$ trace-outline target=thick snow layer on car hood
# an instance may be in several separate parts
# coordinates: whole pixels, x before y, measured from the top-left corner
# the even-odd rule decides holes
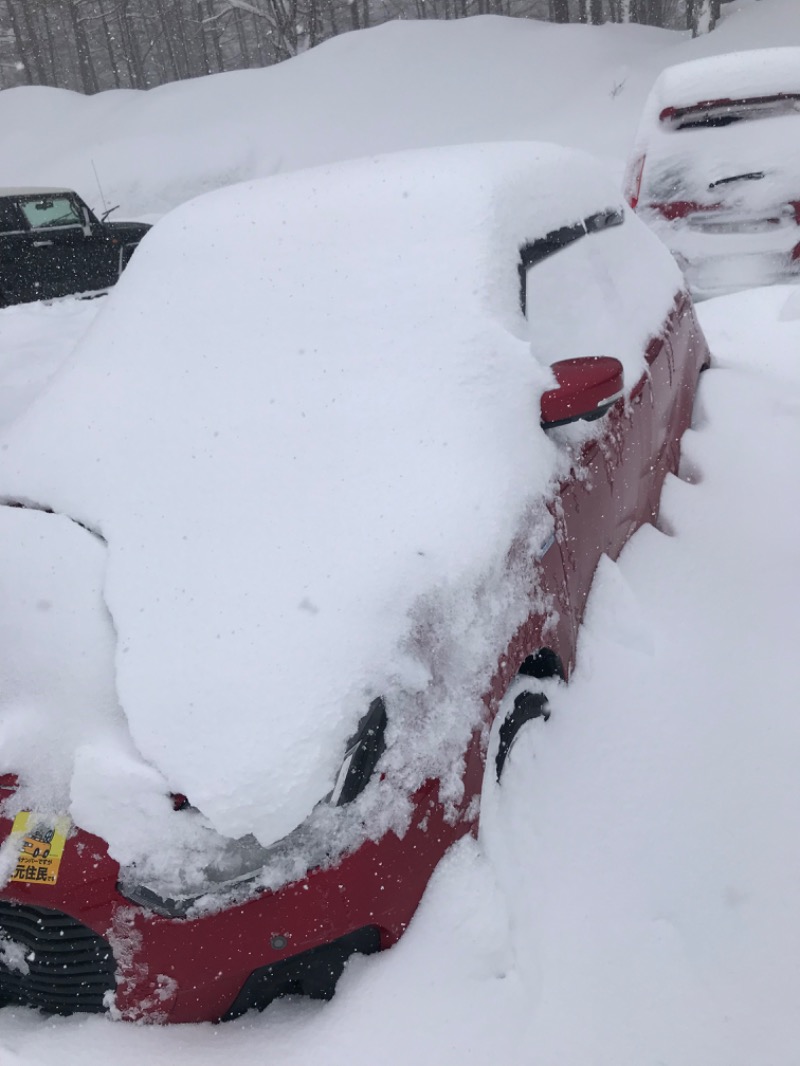
[[[523,242],[618,201],[586,158],[548,145],[445,149],[369,160],[233,187],[196,200],[164,219],[149,235],[73,358],[33,409],[5,434],[0,462],[0,492],[66,513],[100,533],[109,547],[104,594],[117,634],[116,685],[134,742],[174,790],[187,793],[218,830],[233,837],[252,832],[266,845],[290,832],[331,788],[350,734],[376,694],[397,694],[423,691],[430,682],[432,648],[410,642],[413,609],[427,596],[427,614],[449,629],[493,573],[498,596],[469,633],[470,684],[484,684],[527,604],[503,585],[505,555],[555,471],[559,454],[538,426],[538,396],[551,382],[549,371],[532,357],[519,304],[518,249]],[[643,287],[641,344],[670,302],[674,280],[669,261],[665,278]],[[564,290],[560,313],[568,317],[572,293]],[[622,355],[636,374],[634,349]]]
[[[800,47],[783,47],[734,52],[678,64],[664,70],[655,83],[653,90],[653,101],[656,106],[656,117],[665,108],[681,108],[704,102],[719,100],[742,100],[784,94],[800,94]]]

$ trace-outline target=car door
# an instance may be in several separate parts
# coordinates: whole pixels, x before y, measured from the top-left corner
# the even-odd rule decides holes
[[[97,290],[112,284],[110,269],[112,250],[91,223],[89,214],[78,197],[67,192],[63,193],[24,197],[19,203],[31,232],[30,239],[29,268],[34,279],[39,298],[54,298],[70,294]]]
[[[7,305],[37,299],[37,292],[34,286],[35,274],[32,261],[33,257],[32,239],[29,227],[16,199],[11,197],[2,197],[0,201],[0,305]]]
[[[563,514],[564,537],[562,547],[574,628],[579,624],[597,564],[603,553],[615,558],[635,528],[654,515],[663,476],[676,455],[662,447],[670,417],[674,364],[671,345],[666,336],[666,320],[681,282],[668,255],[633,215],[611,208],[586,217],[579,225],[559,230],[548,254],[528,267],[526,278],[526,304],[532,350],[543,363],[582,356],[614,356],[625,366],[625,395],[596,423],[578,423],[550,433],[569,470],[559,485],[558,504]],[[649,279],[660,274],[665,280],[656,286]]]

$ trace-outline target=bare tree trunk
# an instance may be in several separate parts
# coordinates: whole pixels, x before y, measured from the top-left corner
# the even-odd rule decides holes
[[[120,20],[123,28],[124,52],[128,60],[131,73],[131,83],[134,88],[147,88],[147,81],[142,56],[135,25],[131,16],[128,1],[125,0],[124,9],[124,17]]]
[[[36,83],[41,84],[47,84],[41,59],[41,54],[33,21],[31,8],[28,0],[23,0],[22,9],[22,16],[27,40],[26,45],[26,50],[32,61],[32,69]]]
[[[216,62],[217,71],[220,72],[224,70],[224,61],[221,49],[220,41],[214,23],[208,22],[211,41],[213,47],[214,55]],[[211,14],[211,0],[208,0],[207,7],[208,14]],[[200,11],[203,12],[203,6],[200,2]]]
[[[185,61],[185,45],[182,41],[184,52],[184,64],[179,64],[176,52],[176,47],[173,43],[173,38],[177,41],[181,41],[181,36],[174,33],[172,21],[168,16],[164,6],[163,0],[155,0],[155,11],[161,25],[160,44],[163,45],[162,54],[166,54],[169,69],[173,78],[187,77],[188,73],[188,65]]]
[[[550,17],[552,21],[559,23],[567,23],[570,21],[569,0],[550,0]]]
[[[233,18],[242,65],[247,68],[252,67],[252,62],[245,29],[244,18],[240,9],[236,8],[233,12]],[[316,0],[312,0],[312,7],[315,14],[314,28],[317,32],[316,15],[317,13]],[[316,37],[312,43],[317,44]]]
[[[720,15],[720,0],[693,0],[687,3],[687,23],[692,32],[693,38],[712,31],[715,27]]]
[[[113,41],[110,30],[108,21],[102,0],[98,0],[99,22],[100,29],[108,58],[109,70],[115,88],[121,88],[121,82],[118,65],[116,59],[113,46]]]
[[[87,95],[98,92],[99,88],[89,43],[84,24],[80,15],[79,7],[85,0],[69,0],[68,7],[78,59],[79,71],[84,90]]]
[[[60,85],[59,74],[58,51],[56,48],[53,31],[53,20],[46,8],[40,14],[40,21],[43,26],[43,35],[46,42],[46,54],[49,71],[48,83],[54,86]]]
[[[33,75],[29,61],[22,32],[22,28],[18,19],[18,15],[13,0],[7,0],[6,6],[8,11],[14,39],[18,60],[25,77],[27,84],[33,84]]]

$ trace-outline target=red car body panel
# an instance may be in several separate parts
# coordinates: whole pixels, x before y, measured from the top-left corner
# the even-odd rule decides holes
[[[488,729],[504,695],[526,657],[544,647],[555,655],[566,678],[574,666],[577,635],[595,569],[602,553],[615,558],[637,526],[656,517],[661,488],[666,474],[677,469],[681,434],[689,427],[698,373],[708,364],[709,354],[688,296],[680,294],[661,334],[652,340],[647,351],[648,371],[604,417],[602,438],[587,445],[579,458],[580,478],[573,473],[556,487],[549,507],[555,519],[555,537],[536,561],[538,603],[543,589],[552,604],[547,611],[534,611],[499,657],[497,670],[485,699],[486,720],[465,754],[463,799],[457,819],[448,819],[438,797],[437,781],[430,781],[416,793],[412,823],[402,839],[393,833],[363,845],[330,869],[315,871],[275,892],[265,892],[242,904],[197,918],[164,918],[128,901],[118,891],[119,868],[102,840],[76,828],[68,840],[56,886],[10,882],[0,892],[0,900],[62,912],[106,939],[114,952],[117,974],[114,1006],[122,1017],[134,1020],[195,1022],[225,1017],[251,973],[370,926],[378,929],[382,948],[395,944],[411,920],[434,869],[451,843],[477,828],[477,802],[483,782]],[[15,789],[13,778],[0,778],[0,798]],[[10,834],[12,821],[0,817],[0,841]]]

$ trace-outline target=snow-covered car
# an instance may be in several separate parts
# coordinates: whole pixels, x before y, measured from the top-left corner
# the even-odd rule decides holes
[[[625,177],[625,192],[629,203],[666,243],[683,269],[695,298],[705,298],[748,287],[800,280],[800,49],[786,47],[735,53],[689,62],[666,69],[657,80],[647,100]]]
[[[453,841],[477,829],[484,776],[500,781],[516,735],[532,718],[546,719],[548,688],[570,679],[585,601],[601,553],[615,557],[636,527],[656,516],[662,482],[675,467],[708,351],[674,260],[588,157],[552,146],[509,144],[409,152],[291,174],[220,190],[181,207],[154,228],[68,364],[0,441],[0,775],[0,872],[0,998],[57,1012],[108,1011],[123,1018],[182,1022],[230,1018],[288,992],[329,997],[348,957],[393,946],[408,926],[437,863]],[[47,854],[33,855],[29,840],[47,841]]]
[[[0,307],[75,294],[103,292],[115,284],[139,243],[150,228],[148,224],[132,222],[110,222],[98,219],[76,192],[61,188],[26,188],[0,188]]]

